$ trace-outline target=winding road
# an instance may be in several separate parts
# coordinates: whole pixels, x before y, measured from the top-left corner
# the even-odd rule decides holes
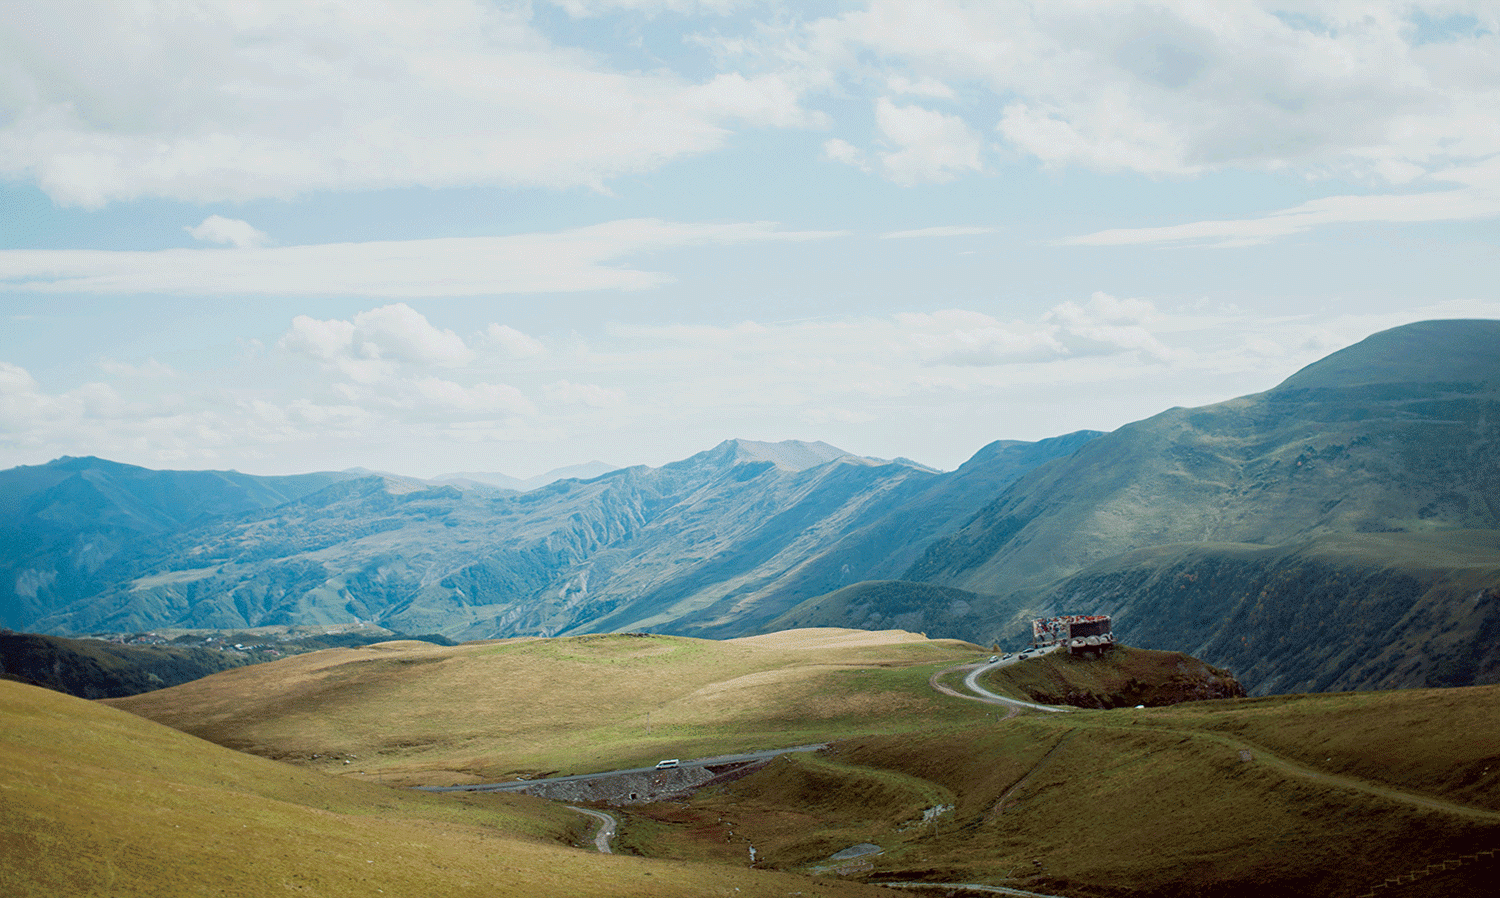
[[[1068,713],[1078,709],[1029,702],[996,694],[979,685],[978,679],[991,670],[1013,665],[1024,659],[1018,654],[1009,654],[994,661],[957,665],[940,670],[933,674],[929,681],[932,688],[939,692],[953,697],[1003,706],[1010,709],[1009,717],[1023,710],[1030,710],[1054,713]],[[969,671],[962,684],[973,694],[961,692],[941,682],[942,678],[954,673],[965,670]],[[1034,657],[1057,650],[1055,646],[1027,653],[1027,657]]]
[[[436,792],[474,791],[479,792],[502,791],[518,791],[541,784],[579,782],[628,774],[659,772],[655,766],[605,771],[537,779],[521,779],[500,783],[416,787],[421,791]],[[695,759],[681,760],[675,769],[698,768],[767,760],[786,753],[818,751],[828,746],[826,742],[806,745]]]
[[[610,842],[616,832],[617,822],[612,815],[599,811],[568,805],[566,808],[599,820],[600,825],[594,839],[594,843],[598,851],[603,854],[612,854]]]

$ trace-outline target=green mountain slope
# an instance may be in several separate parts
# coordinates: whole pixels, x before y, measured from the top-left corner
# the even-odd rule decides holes
[[[1092,566],[1053,590],[1047,610],[1085,606],[1110,613],[1131,640],[1155,646],[1175,646],[1233,669],[1258,694],[1467,685],[1500,682],[1500,531],[1446,531],[1438,533],[1338,534],[1278,547],[1199,544],[1162,546],[1135,552]]]
[[[250,656],[195,647],[159,645],[127,646],[98,641],[0,631],[0,672],[8,677],[86,698],[120,697],[184,683],[251,662]]]
[[[1307,367],[1271,391],[1197,409],[1173,409],[1090,442],[1069,457],[1032,470],[950,536],[938,541],[903,575],[908,579],[1010,596],[1039,611],[1120,611],[1119,633],[1134,644],[1190,649],[1212,663],[1229,666],[1255,689],[1295,683],[1327,689],[1352,683],[1394,685],[1392,680],[1333,671],[1307,659],[1270,668],[1256,666],[1261,654],[1236,654],[1229,647],[1237,640],[1257,653],[1291,638],[1271,618],[1242,620],[1204,605],[1191,612],[1198,627],[1189,641],[1158,621],[1183,617],[1170,595],[1158,593],[1134,611],[1136,599],[1108,595],[1102,583],[1087,579],[1058,584],[1092,565],[1150,568],[1150,557],[1113,561],[1130,552],[1165,545],[1245,544],[1261,547],[1291,546],[1334,535],[1393,533],[1420,535],[1500,528],[1500,321],[1435,321],[1385,331]],[[1321,591],[1277,591],[1277,615],[1318,620],[1364,607],[1382,561],[1349,545],[1336,566],[1345,586]],[[1444,652],[1436,618],[1399,638],[1376,634],[1361,651],[1401,644]],[[1234,578],[1216,581],[1220,590],[1243,592],[1285,563],[1269,555],[1240,563]],[[1483,681],[1495,674],[1482,658],[1458,663]],[[1463,538],[1444,551],[1489,553]],[[1338,543],[1323,543],[1322,556],[1339,553]]]

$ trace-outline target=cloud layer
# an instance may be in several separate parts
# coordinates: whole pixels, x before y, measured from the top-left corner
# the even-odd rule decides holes
[[[420,186],[490,185],[600,188],[611,177],[655,169],[669,160],[718,148],[736,126],[803,126],[817,120],[800,106],[798,88],[774,74],[751,78],[732,72],[697,83],[669,72],[616,71],[592,53],[554,44],[532,25],[529,3],[463,0],[420,6],[386,0],[334,0],[320,4],[179,2],[108,4],[62,1],[7,5],[0,46],[0,174],[34,180],[58,203],[91,207],[146,196],[200,202],[293,196],[311,191]]]
[[[177,249],[146,251],[54,250],[0,250],[0,290],[115,294],[268,295],[357,295],[375,297],[459,296],[599,290],[638,290],[670,282],[671,275],[608,264],[639,253],[683,247],[820,240],[840,236],[840,232],[782,230],[770,222],[699,224],[640,219],[617,221],[554,233],[258,248],[247,242],[233,249]],[[213,234],[258,232],[245,223],[213,217],[194,230]]]
[[[186,372],[152,359],[128,363],[101,358],[95,378],[68,390],[50,390],[19,365],[0,364],[0,464],[85,452],[161,466],[260,468],[262,459],[307,459],[300,469],[361,464],[424,474],[472,469],[476,451],[495,469],[527,474],[588,456],[658,463],[685,456],[733,433],[769,438],[816,435],[874,454],[906,454],[950,467],[996,436],[1034,438],[1082,426],[1111,427],[1175,404],[1197,404],[1265,388],[1299,367],[1380,327],[1456,312],[1443,306],[1360,318],[1255,320],[1225,309],[1211,315],[1161,310],[1150,302],[1096,293],[1023,320],[971,309],[720,325],[611,325],[587,340],[574,333],[532,334],[498,321],[464,334],[404,303],[374,306],[346,318],[294,317],[270,350]]]

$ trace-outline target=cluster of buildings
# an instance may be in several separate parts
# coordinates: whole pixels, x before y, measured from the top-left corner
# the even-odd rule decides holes
[[[1071,653],[1093,652],[1100,655],[1115,645],[1110,616],[1106,615],[1065,615],[1057,617],[1034,619],[1032,623],[1033,636],[1032,645],[1039,648],[1057,645],[1065,648]]]

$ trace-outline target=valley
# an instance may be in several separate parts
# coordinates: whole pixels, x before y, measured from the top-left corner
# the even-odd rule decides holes
[[[954,472],[856,455],[821,442],[733,440],[666,466],[581,471],[521,493],[463,475],[441,483],[359,470],[266,479],[230,472],[157,472],[89,457],[0,471],[0,624],[43,632],[3,634],[8,682],[0,680],[0,758],[10,765],[0,809],[0,886],[17,895],[371,894],[761,894],[889,894],[886,886],[950,892],[964,885],[1067,898],[1489,895],[1500,844],[1500,453],[1500,322],[1438,320],[1385,331],[1309,366],[1268,392],[1156,416],[1115,430],[989,444]],[[1100,659],[1041,653],[1002,666],[984,661],[1024,645],[1032,616],[1109,614],[1121,643]],[[216,656],[187,633],[293,632],[309,643],[245,642],[257,657]],[[66,636],[159,630],[184,644],[117,647]],[[608,857],[595,848],[596,811],[618,823]],[[540,782],[627,770],[599,789]],[[111,698],[87,702],[28,684]],[[508,790],[529,788],[582,810]]]
[[[313,781],[375,788],[503,782],[652,765],[663,756],[686,759],[814,742],[829,743],[823,751],[783,754],[758,769],[669,800],[599,804],[619,821],[614,855],[743,871],[813,875],[817,885],[850,882],[990,883],[1050,895],[1362,895],[1386,877],[1472,854],[1474,860],[1422,879],[1409,894],[1484,895],[1494,871],[1482,853],[1500,846],[1498,686],[1212,700],[1149,707],[1079,708],[1065,714],[1020,713],[935,691],[931,679],[962,693],[963,672],[985,661],[980,647],[897,632],[811,630],[719,642],[663,636],[586,636],[441,646],[400,642],[298,656],[108,703],[210,740],[271,759]],[[1207,687],[1224,677],[1192,659],[1123,646],[1119,658],[1086,661],[1045,654],[990,673],[985,688],[1035,701],[1057,682],[1107,689],[1121,701],[1145,684],[1170,690],[1175,676]],[[592,849],[592,824],[576,815],[568,838]],[[845,862],[832,856],[859,844],[877,849]]]
[[[428,481],[360,471],[260,479],[230,472],[150,471],[84,457],[0,473],[0,621],[5,626],[62,635],[172,628],[246,629],[269,626],[361,624],[461,640],[647,631],[721,639],[807,626],[897,629],[988,644],[1016,644],[1030,619],[1067,610],[1110,614],[1123,638],[1144,648],[1180,649],[1234,671],[1250,694],[1481,684],[1500,681],[1500,359],[1500,322],[1431,320],[1382,332],[1309,366],[1270,391],[1198,408],[1174,409],[1104,434],[1090,430],[1034,442],[997,440],[953,472],[856,455],[821,442],[734,440],[660,468],[586,469],[522,493],[467,477]]]

